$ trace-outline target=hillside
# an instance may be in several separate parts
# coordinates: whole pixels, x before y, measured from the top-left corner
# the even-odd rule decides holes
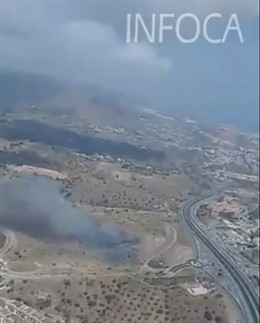
[[[136,109],[138,102],[118,92],[91,85],[80,85],[68,82],[57,80],[48,76],[33,74],[16,72],[8,70],[1,70],[0,75],[1,110],[7,112],[16,111],[33,106],[42,109],[49,113],[74,114],[88,118],[90,122],[96,123],[102,125],[107,124],[113,126],[118,126],[118,124],[136,122]]]

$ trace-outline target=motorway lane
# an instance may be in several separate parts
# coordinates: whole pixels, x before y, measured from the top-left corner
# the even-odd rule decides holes
[[[222,247],[218,245],[217,241],[212,242],[204,230],[199,224],[198,218],[196,216],[196,211],[200,205],[208,201],[208,200],[216,195],[216,191],[213,191],[200,197],[194,199],[183,204],[179,213],[182,220],[187,224],[194,234],[195,236],[194,238],[204,243],[207,247],[222,264],[229,273],[232,278],[234,283],[239,291],[239,295],[240,302],[243,307],[243,311],[245,316],[245,323],[259,323],[259,315],[258,308],[259,306],[258,297],[254,290],[254,288],[251,284],[248,278],[236,265],[227,253]]]

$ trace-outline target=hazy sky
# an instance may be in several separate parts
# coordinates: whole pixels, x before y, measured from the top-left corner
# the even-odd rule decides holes
[[[124,1],[52,0],[18,0],[1,0],[1,66],[27,71],[42,72],[119,90],[131,95],[147,97],[157,109],[161,107],[176,110],[188,110],[193,114],[200,113],[210,117],[233,122],[239,119],[253,124],[257,118],[258,108],[258,56],[259,52],[258,29],[259,18],[258,13],[258,1],[218,1],[214,0],[188,1]],[[231,32],[224,44],[208,44],[203,38],[192,44],[184,44],[177,40],[174,30],[165,32],[165,40],[161,43],[150,44],[144,38],[136,44],[126,42],[126,13],[141,13],[147,22],[151,22],[151,14],[174,13],[177,17],[188,12],[195,14],[202,23],[207,15],[214,12],[223,14],[223,19],[213,21],[209,31],[211,35],[223,37],[230,13],[237,13],[245,43],[240,43],[236,32]],[[183,34],[192,36],[193,25],[186,21],[182,25]],[[172,20],[174,26],[177,21]]]

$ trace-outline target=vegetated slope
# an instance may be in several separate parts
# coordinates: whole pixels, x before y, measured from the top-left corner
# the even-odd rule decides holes
[[[10,140],[29,140],[33,142],[41,142],[46,144],[59,146],[61,147],[73,149],[75,151],[91,155],[96,154],[104,154],[116,157],[127,158],[141,160],[146,160],[151,159],[162,160],[165,156],[163,151],[159,151],[148,149],[144,149],[129,143],[117,142],[108,139],[96,138],[92,136],[83,135],[67,129],[58,127],[54,127],[39,121],[29,120],[14,120],[10,122],[1,121],[0,125],[1,129],[1,137]]]
[[[49,113],[74,114],[87,117],[90,122],[96,123],[101,125],[105,124],[113,126],[118,126],[124,124],[131,124],[137,120],[136,109],[138,104],[138,100],[130,98],[118,92],[91,85],[81,85],[66,81],[57,80],[51,77],[43,75],[24,73],[7,70],[0,70],[0,80],[1,110],[6,112],[10,111],[14,112],[29,107],[34,106]]]
[[[49,157],[44,157],[40,155],[36,152],[32,150],[26,149],[19,151],[14,151],[0,150],[0,165],[14,164],[19,166],[24,164],[37,167],[44,167],[52,169],[58,169],[58,164],[54,160]]]
[[[1,108],[5,111],[14,111],[17,109],[36,104],[41,104],[48,99],[52,99],[62,90],[60,86],[52,79],[48,77],[44,76],[40,76],[32,74],[18,73],[10,71],[5,70],[0,72],[1,84]]]

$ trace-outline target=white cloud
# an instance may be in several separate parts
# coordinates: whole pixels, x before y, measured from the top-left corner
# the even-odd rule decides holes
[[[89,21],[74,21],[69,23],[64,26],[63,32],[66,33],[69,41],[75,43],[87,44],[92,43],[98,44],[99,43],[105,45],[114,44],[118,42],[118,38],[114,31],[110,26],[102,24],[97,22]]]
[[[155,51],[152,47],[145,43],[137,43],[135,44],[128,44],[120,48],[116,52],[116,58],[118,58],[120,62],[134,65],[136,64],[141,66],[139,67],[145,67],[156,70],[158,72],[167,72],[171,71],[172,67],[172,62],[168,59],[159,57]]]
[[[35,72],[42,72],[81,81],[109,87],[121,88],[123,87],[141,88],[145,83],[148,88],[157,84],[171,72],[172,64],[170,59],[166,59],[160,56],[153,47],[144,43],[131,45],[124,42],[116,32],[112,26],[95,21],[85,20],[55,22],[45,23],[41,18],[41,24],[34,28],[35,21],[27,21],[26,30],[31,29],[31,32],[28,37],[19,37],[19,35],[9,34],[4,34],[2,38],[2,46],[1,64],[12,68]],[[8,21],[13,24],[19,22],[17,26],[18,28],[21,21],[11,19]]]
[[[230,1],[208,0],[204,1],[196,0],[188,0],[186,1],[150,1],[149,4],[150,10],[151,12],[164,13],[172,12],[177,14],[190,12],[199,16],[204,16],[210,13],[220,13],[224,15],[230,15],[231,13],[235,13],[245,17],[255,17],[259,16],[259,4],[258,0],[252,1],[253,0],[235,1]]]
[[[185,95],[189,89],[194,92],[197,97],[208,98],[206,90],[208,83],[201,80],[204,73],[211,82],[223,81],[212,77],[211,68],[206,68],[204,62],[208,60],[212,64],[222,64],[228,59],[232,42],[226,46],[193,48],[186,46],[177,46],[171,38],[159,46],[144,43],[132,44],[125,43],[126,31],[126,13],[140,13],[149,19],[152,13],[170,13],[190,12],[202,16],[212,11],[223,12],[234,11],[246,17],[243,29],[247,43],[236,52],[236,59],[244,67],[244,53],[247,53],[247,65],[254,65],[253,52],[257,56],[256,46],[258,42],[258,34],[255,29],[257,21],[254,16],[257,12],[258,2],[246,1],[220,1],[216,0],[192,1],[126,1],[122,4],[114,1],[85,1],[65,0],[53,1],[39,0],[35,1],[19,0],[1,2],[1,64],[13,68],[39,72],[49,73],[94,84],[125,90],[129,94],[135,93],[155,97],[160,95],[160,102],[166,98],[170,103],[173,97],[182,104],[185,100],[193,102],[192,96]],[[194,68],[198,68],[195,84],[187,64],[189,60]],[[227,73],[227,79],[233,82],[243,80],[243,76],[232,79],[231,73]],[[198,88],[203,92],[195,91],[194,85],[198,84]],[[238,73],[241,69],[233,69]],[[211,95],[209,99],[216,100]],[[173,73],[173,62],[175,68]]]

